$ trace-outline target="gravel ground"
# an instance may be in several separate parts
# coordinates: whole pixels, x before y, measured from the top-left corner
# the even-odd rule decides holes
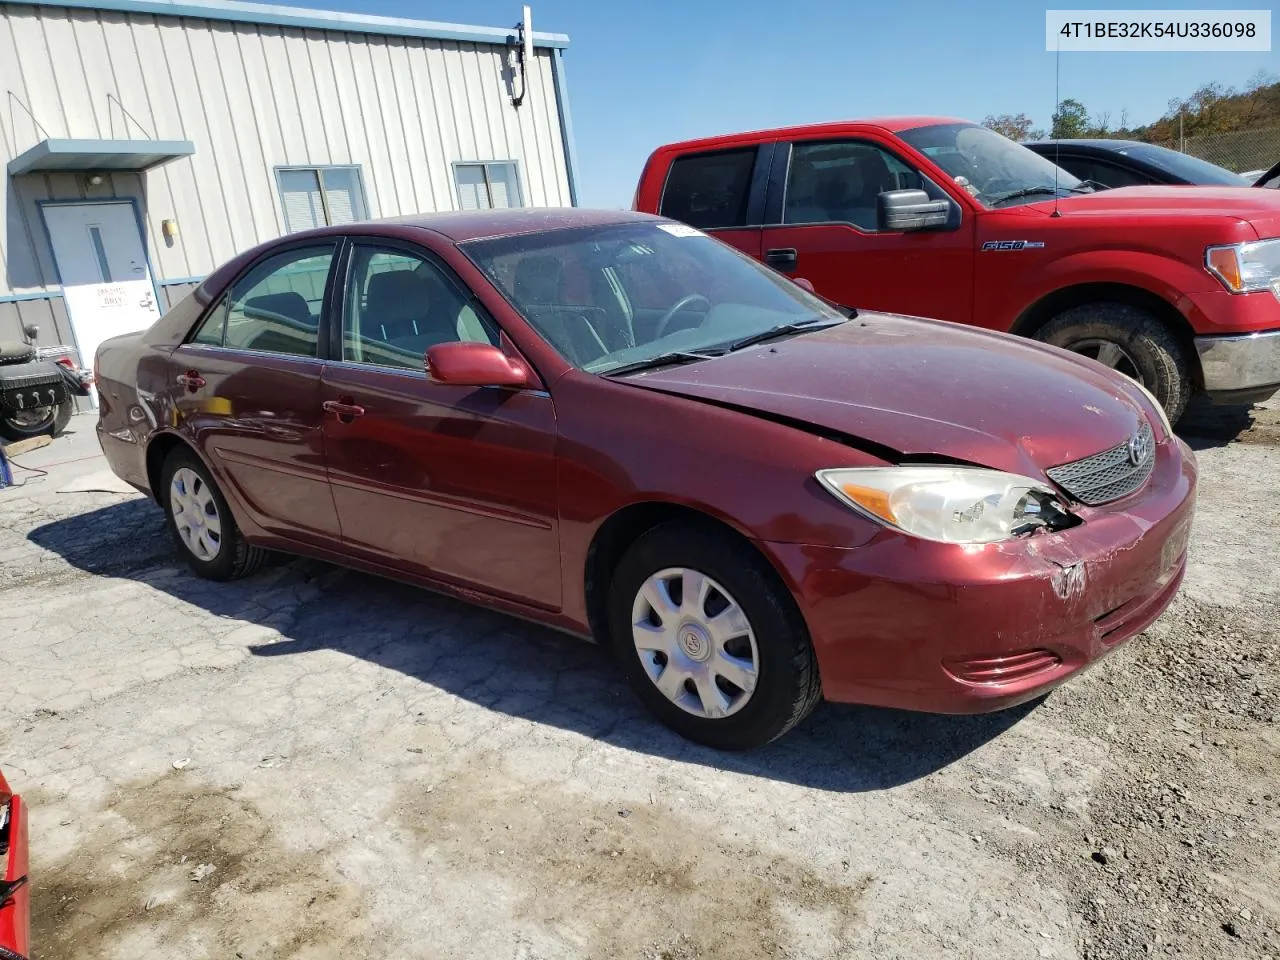
[[[130,494],[80,491],[104,478],[89,421],[22,462],[48,472],[0,495],[0,676],[10,679],[0,727],[0,767],[32,803],[35,960],[257,958],[877,958],[1280,958],[1280,403],[1251,411],[1197,410],[1183,428],[1201,458],[1202,488],[1186,585],[1168,613],[1144,635],[1040,704],[985,717],[949,718],[829,705],[781,742],[748,755],[723,755],[687,744],[648,720],[594,648],[492,613],[316,562],[285,560],[236,585],[205,584],[176,563],[156,507]]]

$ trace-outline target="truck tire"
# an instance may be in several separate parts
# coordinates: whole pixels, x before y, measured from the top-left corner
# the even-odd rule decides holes
[[[1147,310],[1121,303],[1094,303],[1070,308],[1057,315],[1034,334],[1036,339],[1092,358],[1142,383],[1161,403],[1171,423],[1176,423],[1186,406],[1191,394],[1192,372],[1187,352],[1173,331]]]

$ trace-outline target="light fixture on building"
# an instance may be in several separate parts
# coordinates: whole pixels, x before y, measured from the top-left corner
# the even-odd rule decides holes
[[[528,72],[533,62],[533,37],[531,25],[531,7],[524,4],[522,20],[515,28],[516,64],[519,83],[519,93],[515,94],[516,77],[512,78],[512,107],[518,108],[523,101],[528,87]]]
[[[162,234],[165,240],[170,243],[174,241],[178,234],[178,227],[175,219],[164,219],[161,224]]]
[[[104,177],[100,174],[92,174],[87,177],[89,185],[95,186],[99,186],[103,183]]]

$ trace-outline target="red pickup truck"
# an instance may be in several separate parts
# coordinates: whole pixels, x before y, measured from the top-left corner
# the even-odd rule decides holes
[[[661,147],[648,158],[633,205],[704,230],[798,279],[806,279],[822,296],[846,306],[942,319],[1030,336],[1089,356],[1140,381],[1176,421],[1193,392],[1203,391],[1219,402],[1257,402],[1280,390],[1280,192],[1230,187],[1132,187],[1100,190],[1013,141],[971,122],[945,118],[906,117],[803,126],[690,141]]]

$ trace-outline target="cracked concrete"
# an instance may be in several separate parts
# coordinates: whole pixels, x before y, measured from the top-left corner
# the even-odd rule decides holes
[[[647,718],[596,648],[494,613],[316,562],[284,559],[234,585],[200,582],[177,562],[156,507],[131,493],[61,492],[102,470],[90,418],[77,417],[72,434],[21,460],[49,474],[0,493],[0,675],[8,679],[0,731],[0,767],[32,803],[34,936],[39,960],[110,958],[607,958],[776,957],[972,958],[1280,955],[1277,693],[1277,615],[1280,611],[1280,467],[1273,402],[1242,432],[1209,417],[1201,424],[1204,485],[1184,594],[1151,631],[1041,704],[987,717],[934,717],[829,705],[781,742],[747,755],[723,755],[684,742]]]

